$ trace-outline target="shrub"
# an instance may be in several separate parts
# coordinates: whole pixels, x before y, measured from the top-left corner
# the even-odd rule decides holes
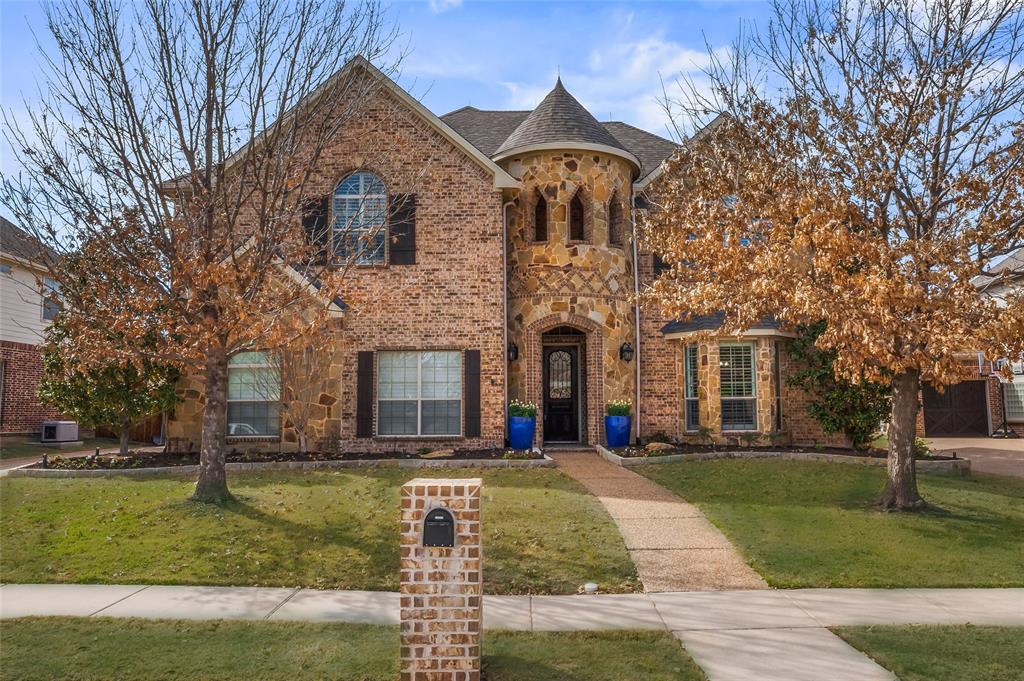
[[[537,405],[532,403],[519,401],[514,399],[509,404],[509,416],[535,418],[537,411]]]
[[[630,416],[632,404],[631,400],[614,400],[606,404],[606,414],[610,416]]]
[[[843,432],[857,450],[867,449],[879,425],[890,413],[890,387],[866,381],[855,383],[837,379],[834,374],[833,365],[836,355],[835,351],[821,351],[814,343],[825,330],[824,321],[809,325],[801,325],[797,327],[798,336],[789,347],[789,353],[798,363],[798,370],[786,378],[788,384],[805,390],[811,398],[807,408],[810,415],[829,433]]]

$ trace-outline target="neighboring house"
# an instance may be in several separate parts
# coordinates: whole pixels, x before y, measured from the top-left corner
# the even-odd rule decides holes
[[[537,443],[601,443],[606,402],[632,399],[636,434],[643,438],[660,432],[678,438],[707,428],[719,440],[747,431],[786,431],[798,442],[843,442],[842,435],[826,436],[806,413],[806,396],[787,385],[789,333],[769,321],[741,336],[693,342],[696,330],[715,327],[713,317],[681,321],[663,318],[657,310],[637,310],[630,297],[657,277],[655,258],[637,250],[633,226],[634,202],[658,181],[661,165],[678,147],[671,141],[619,122],[599,122],[558,82],[534,111],[488,111],[466,106],[438,118],[363,59],[346,65],[383,85],[339,133],[304,192],[321,197],[328,224],[381,227],[380,236],[347,277],[347,287],[362,308],[338,319],[334,347],[318,388],[311,440],[336,436],[346,451],[416,450],[421,447],[502,447],[506,436],[505,403],[514,398],[538,404]],[[295,442],[295,432],[277,416],[278,386],[265,387],[274,370],[262,353],[244,353],[233,358],[229,372],[228,442]],[[169,422],[168,437],[200,440],[203,383],[190,377],[180,387],[184,399]],[[350,206],[363,206],[357,217],[349,213]]]
[[[0,216],[0,435],[40,433],[40,422],[59,416],[54,410],[41,404],[37,396],[38,383],[42,375],[42,362],[39,348],[44,332],[60,307],[56,284],[46,276],[46,268],[39,262],[46,252],[38,241],[6,219]]]
[[[918,428],[927,437],[988,435],[1008,430],[1024,436],[1024,358],[990,360],[977,352],[964,354],[963,361],[968,367],[968,378],[939,391],[926,384],[922,392],[922,408]],[[993,276],[978,276],[971,281],[984,295],[992,297],[999,305],[1005,305],[1005,298],[1024,289],[1024,250],[1018,250],[1003,259],[991,269]],[[1014,375],[1013,382],[1009,381],[995,370],[1008,363]]]
[[[964,353],[964,361],[971,375],[965,380],[947,387],[941,392],[926,384],[922,392],[923,407],[918,428],[928,437],[953,436],[987,436],[1005,428],[1024,437],[1024,358],[991,361],[979,353]],[[985,295],[991,297],[1003,306],[1007,296],[1024,290],[1024,248],[1009,255],[991,268],[993,276],[976,276],[971,282]],[[1014,375],[1014,381],[1008,381],[994,370],[1008,362]]]

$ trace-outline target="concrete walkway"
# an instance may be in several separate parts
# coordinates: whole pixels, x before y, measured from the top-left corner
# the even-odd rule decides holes
[[[971,459],[971,471],[1019,477],[1024,477],[1024,438],[1008,439],[985,437],[937,437],[925,439],[935,453],[949,454],[955,452],[959,457]]]
[[[484,596],[484,628],[534,631],[621,629],[648,629],[674,632],[712,681],[892,681],[893,676],[825,628],[844,625],[927,624],[973,624],[1024,626],[1024,589],[796,589],[577,596]],[[399,594],[392,592],[334,591],[283,588],[102,585],[7,585],[0,587],[0,619],[28,616],[125,617],[189,619],[230,619],[397,624],[399,620]]]
[[[767,589],[767,584],[744,560],[725,536],[706,519],[700,510],[652,481],[629,470],[610,463],[591,451],[548,451],[560,469],[580,482],[601,501],[617,524],[646,592],[668,592],[737,589]]]

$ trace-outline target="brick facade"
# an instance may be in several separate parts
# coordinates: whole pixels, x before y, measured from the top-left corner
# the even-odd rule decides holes
[[[433,479],[417,478],[404,484],[401,489],[401,651],[401,681],[479,681],[482,627],[483,553],[481,538],[481,479]],[[454,545],[450,548],[424,546],[424,519],[434,509],[447,509],[454,521]]]
[[[338,437],[346,451],[414,451],[422,447],[501,447],[504,439],[504,410],[505,353],[502,335],[504,303],[502,197],[489,173],[386,90],[379,90],[344,126],[322,157],[317,174],[304,189],[309,196],[330,195],[341,180],[356,170],[368,170],[382,179],[389,195],[416,194],[416,264],[352,267],[345,279],[347,311],[334,330],[333,350],[325,360],[310,442],[326,437]],[[480,350],[481,432],[480,437],[356,437],[356,389],[358,352],[385,350]],[[185,399],[169,422],[169,436],[200,441],[203,386],[195,377],[184,380],[179,391]],[[290,445],[296,438],[284,427],[281,438]],[[276,441],[262,444],[276,447]]]
[[[3,364],[2,398],[0,396],[0,433],[5,435],[16,434],[36,434],[40,432],[41,421],[59,418],[60,414],[54,409],[40,403],[37,393],[39,382],[43,374],[41,354],[37,345],[7,341],[0,341],[0,360]]]

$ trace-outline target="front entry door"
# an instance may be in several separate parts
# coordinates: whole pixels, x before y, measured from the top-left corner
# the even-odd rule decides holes
[[[579,440],[579,392],[578,369],[578,347],[545,347],[544,352],[544,440],[548,442],[571,442]]]

